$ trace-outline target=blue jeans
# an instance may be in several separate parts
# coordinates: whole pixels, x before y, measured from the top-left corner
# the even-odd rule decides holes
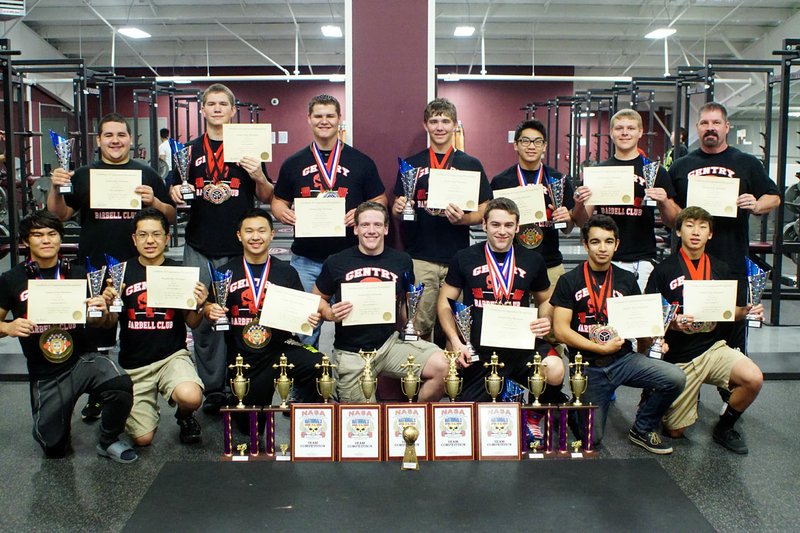
[[[650,358],[636,352],[631,352],[605,367],[587,366],[588,388],[582,399],[583,403],[591,403],[598,406],[596,410],[593,440],[596,445],[603,439],[610,400],[615,390],[621,385],[644,389],[648,393],[639,406],[633,426],[634,430],[641,434],[657,430],[666,411],[683,390],[686,380],[684,372],[675,365],[659,360]],[[581,419],[581,429],[585,425]]]
[[[290,261],[290,265],[297,271],[304,289],[306,292],[310,293],[322,269],[322,262],[318,262],[303,256],[293,255]],[[314,330],[311,335],[297,335],[302,343],[309,345],[318,349],[321,323]]]

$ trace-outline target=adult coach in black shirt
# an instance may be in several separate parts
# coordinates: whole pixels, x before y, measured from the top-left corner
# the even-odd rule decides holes
[[[453,147],[453,137],[458,123],[456,107],[448,99],[438,98],[428,103],[423,114],[423,125],[429,137],[430,147],[406,159],[411,166],[419,169],[413,202],[417,220],[399,222],[402,237],[407,251],[413,259],[415,278],[426,286],[415,314],[415,325],[423,338],[430,339],[436,318],[436,307],[439,290],[446,276],[448,264],[458,250],[469,247],[469,226],[481,223],[486,204],[493,196],[485,171],[479,160]],[[452,203],[444,210],[427,208],[429,173],[431,169],[452,169],[480,172],[479,206],[474,212],[465,212]],[[407,202],[399,173],[394,188],[395,200],[391,210],[393,215],[398,221]]]
[[[726,108],[721,103],[709,102],[700,108],[696,127],[700,144],[698,149],[675,161],[669,172],[676,194],[676,201],[680,207],[687,207],[687,194],[689,178],[693,176],[714,176],[724,179],[734,178],[739,180],[739,192],[736,217],[714,217],[714,238],[708,242],[707,251],[727,264],[735,278],[746,281],[745,259],[749,254],[749,215],[762,215],[770,212],[780,205],[780,193],[772,180],[768,177],[763,165],[757,158],[728,145],[726,138],[730,130]],[[744,319],[730,324],[721,325],[730,346],[745,351],[745,330]]]
[[[200,281],[206,286],[210,285],[209,261],[217,269],[242,251],[235,233],[235,224],[244,212],[253,207],[255,198],[268,203],[272,197],[273,187],[267,175],[266,166],[256,158],[245,156],[236,164],[224,163],[223,125],[231,122],[236,111],[234,94],[226,85],[213,84],[204,91],[202,98],[202,112],[206,122],[206,133],[190,143],[191,152],[188,181],[195,187],[195,198],[192,202],[186,232],[183,260],[184,265],[200,267]],[[203,321],[192,331],[198,372],[205,386],[206,402],[203,407],[205,412],[216,414],[225,401],[224,390],[227,371],[223,336],[215,333],[208,322]],[[170,193],[177,205],[184,204],[178,183],[171,186]]]
[[[715,322],[698,322],[691,316],[684,313],[678,315],[666,333],[665,339],[669,347],[663,358],[682,369],[686,375],[686,387],[664,416],[664,428],[671,437],[680,437],[698,419],[698,395],[703,382],[732,391],[712,434],[714,441],[736,453],[745,454],[749,451],[744,439],[734,426],[743,412],[756,398],[763,383],[763,376],[757,365],[740,352],[729,347]],[[647,293],[659,293],[670,303],[683,305],[683,282],[688,279],[695,280],[733,279],[725,263],[705,252],[707,243],[712,239],[713,219],[707,211],[697,206],[685,208],[677,217],[675,231],[681,242],[681,248],[657,266],[649,279]],[[746,286],[740,279],[737,297],[736,319],[743,320],[749,312],[758,317],[763,316],[763,305],[746,305]]]

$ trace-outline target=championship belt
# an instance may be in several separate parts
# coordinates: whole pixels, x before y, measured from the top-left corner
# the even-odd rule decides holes
[[[267,346],[271,340],[272,336],[271,330],[269,327],[259,324],[257,320],[253,320],[244,327],[242,334],[243,341],[250,349],[258,350]]]
[[[605,345],[613,339],[618,337],[618,332],[611,326],[603,324],[595,324],[590,327],[589,332],[589,339],[593,342],[599,345]]]
[[[53,326],[41,335],[39,341],[39,347],[45,359],[50,362],[55,364],[59,364],[68,360],[73,353],[74,347],[74,342],[69,332],[60,328]]]
[[[718,323],[711,321],[705,321],[703,322],[695,321],[688,325],[689,330],[685,332],[688,334],[707,333],[713,331],[716,327]]]
[[[521,227],[517,237],[518,242],[527,249],[534,249],[539,247],[543,240],[543,231],[538,225],[527,225],[522,227]]]
[[[203,188],[203,198],[208,201],[216,205],[219,205],[230,199],[232,194],[230,186],[223,182],[218,183],[208,183]]]

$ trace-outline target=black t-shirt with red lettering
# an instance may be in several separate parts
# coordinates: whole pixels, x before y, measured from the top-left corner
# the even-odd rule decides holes
[[[560,307],[572,310],[571,329],[588,339],[590,326],[597,324],[596,313],[588,291],[584,275],[584,263],[582,263],[559,278],[552,296],[550,302],[555,307]],[[611,264],[613,278],[612,285],[613,291],[609,297],[640,295],[640,289],[633,274]],[[624,355],[632,351],[632,343],[627,339],[620,350],[612,355],[616,357]],[[607,355],[596,352],[580,350],[586,361],[590,361]],[[590,268],[590,273],[595,276],[598,283],[602,282],[605,272],[593,272]]]
[[[614,256],[615,261],[636,261],[645,259],[655,259],[657,254],[655,234],[655,207],[646,207],[643,202],[645,194],[646,183],[643,170],[644,158],[639,154],[635,159],[623,161],[614,157],[601,163],[600,166],[634,166],[634,205],[596,206],[596,212],[611,216],[618,225],[620,242],[619,247]],[[654,187],[665,189],[668,198],[674,198],[676,194],[666,170],[660,166],[659,167]]]
[[[406,250],[413,258],[438,263],[449,263],[457,251],[469,246],[469,226],[451,224],[441,210],[430,210],[426,208],[430,167],[430,151],[426,149],[406,159],[411,166],[420,169],[414,194],[415,200],[416,221],[406,221],[400,222],[401,233]],[[483,167],[479,160],[461,151],[454,150],[447,168],[468,171],[477,171],[481,173],[479,196],[479,203],[484,203],[492,198],[492,191]],[[399,171],[393,193],[397,196],[405,195]]]
[[[324,263],[316,284],[320,292],[326,295],[335,295],[337,301],[341,301],[341,285],[345,283],[392,282],[396,283],[396,317],[399,317],[399,304],[405,299],[405,290],[403,286],[403,274],[407,273],[413,282],[413,266],[411,258],[408,254],[388,247],[379,255],[371,256],[362,253],[356,245],[329,257]],[[396,323],[344,326],[338,321],[335,325],[335,337],[334,346],[338,349],[355,352],[360,349],[367,350],[378,349],[396,330]]]
[[[186,349],[186,327],[183,309],[150,308],[147,304],[147,295],[146,268],[135,257],[128,260],[124,280],[125,287],[121,296],[123,303],[123,309],[118,318],[120,326],[120,343],[119,362],[122,367],[128,369],[139,368],[164,359],[181,349]],[[181,266],[178,262],[166,257],[161,266]]]
[[[542,232],[540,245],[534,249],[542,255],[548,268],[562,264],[563,258],[559,248],[559,230],[553,228],[552,211],[548,206],[547,211],[548,221],[521,227],[520,233],[524,232],[531,226],[537,226]],[[493,178],[491,182],[491,188],[495,191],[520,186],[517,170],[518,165],[513,165]],[[563,206],[570,210],[574,208],[575,202],[571,179],[563,179],[564,186],[563,195]],[[545,166],[543,176],[544,185],[551,180],[557,180],[564,178],[562,174],[552,168]],[[538,174],[538,170],[534,171],[522,169],[523,176],[526,184],[535,184]],[[549,187],[544,187],[545,201],[546,206],[554,205]]]
[[[493,282],[488,266],[485,249],[485,243],[478,243],[458,252],[450,263],[445,282],[451,286],[461,289],[464,304],[472,307],[471,315],[472,323],[470,341],[477,351],[487,360],[492,351],[501,352],[505,355],[529,356],[529,352],[505,348],[485,347],[480,344],[482,326],[483,306],[493,304],[497,301],[493,288]],[[546,291],[550,285],[546,266],[542,257],[539,253],[514,244],[514,254],[516,267],[510,297],[506,302],[510,305],[521,307],[531,307],[531,293],[535,292]],[[501,267],[508,258],[508,252],[495,255]]]
[[[345,198],[345,212],[352,210],[365,201],[372,199],[384,193],[385,189],[373,160],[363,153],[347,144],[343,144],[334,186],[339,197]],[[310,145],[287,157],[281,167],[275,189],[275,196],[291,203],[297,198],[309,198],[317,196],[320,190],[326,188]],[[343,250],[358,242],[351,228],[346,228],[346,237],[306,238],[295,238],[291,248],[293,253],[319,262],[323,261],[330,255]],[[331,151],[321,151],[323,162],[327,162]]]

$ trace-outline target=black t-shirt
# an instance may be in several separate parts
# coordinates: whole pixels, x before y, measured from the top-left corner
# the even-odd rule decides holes
[[[125,287],[121,296],[123,303],[123,311],[119,314],[120,334],[120,343],[119,362],[122,367],[128,369],[139,368],[165,358],[186,347],[186,327],[183,309],[150,308],[147,304],[146,267],[140,264],[136,256],[127,261],[124,281]],[[166,258],[161,266],[180,266],[179,262]]]
[[[413,266],[411,258],[407,253],[386,247],[380,255],[369,256],[360,252],[357,245],[329,257],[324,263],[316,284],[320,292],[326,295],[335,295],[337,301],[341,301],[341,284],[346,283],[385,282],[393,281],[396,285],[396,317],[399,317],[399,306],[404,299],[403,274],[407,273],[413,281]],[[334,346],[338,349],[354,352],[360,349],[369,350],[379,348],[396,330],[396,324],[378,324],[346,326],[339,322],[335,323],[335,337]]]
[[[655,207],[648,207],[643,204],[646,186],[646,182],[643,176],[643,157],[639,154],[635,159],[624,161],[613,157],[599,165],[604,166],[634,166],[634,205],[596,206],[596,212],[611,216],[618,225],[620,234],[620,242],[619,247],[614,256],[615,261],[635,261],[645,259],[655,259],[657,252],[654,229],[655,223]],[[665,169],[659,165],[655,187],[665,189],[668,198],[675,198],[675,191]]]
[[[656,266],[648,281],[645,293],[660,293],[669,303],[683,305],[683,282],[689,275],[680,253],[674,253]],[[665,338],[670,350],[664,355],[664,360],[675,363],[682,363],[690,361],[705,352],[716,342],[723,339],[724,335],[717,326],[711,331],[687,334],[673,329],[667,330]],[[710,255],[711,279],[716,280],[729,280],[734,279],[726,264]],[[737,306],[746,306],[746,286],[741,279],[737,289]],[[694,266],[698,267],[698,262],[694,262]]]
[[[79,241],[78,258],[83,262],[88,255],[95,268],[105,264],[104,252],[121,261],[135,255],[136,251],[131,236],[133,232],[132,220],[138,211],[134,210],[121,210],[91,209],[90,204],[90,169],[138,170],[142,171],[142,184],[152,187],[155,197],[165,203],[172,204],[167,189],[159,175],[150,167],[136,160],[129,160],[126,164],[114,165],[99,161],[77,169],[72,179],[74,193],[65,195],[65,201],[68,206],[79,213],[81,227]]]
[[[675,161],[669,171],[676,195],[675,199],[679,206],[686,207],[686,202],[689,176],[712,176],[740,178],[739,194],[751,193],[758,199],[764,194],[779,195],[777,187],[768,176],[761,162],[756,158],[733,147],[729,147],[719,154],[709,154],[698,149]],[[749,253],[749,211],[738,209],[736,218],[714,216],[713,225],[713,238],[708,243],[706,249],[708,253],[720,258],[727,264],[733,274],[741,278],[746,272],[745,259]]]
[[[590,326],[597,324],[594,307],[591,301],[584,276],[584,262],[559,278],[550,301],[551,305],[573,310],[570,328],[588,339]],[[632,273],[612,265],[613,287],[613,293],[610,297],[638,295],[640,291],[637,281]],[[599,357],[607,356],[596,352],[580,350],[587,361],[591,361]],[[614,356],[624,355],[632,351],[632,343],[627,339],[621,349]]]
[[[256,184],[247,172],[236,163],[225,163],[222,175],[219,179],[219,185],[227,186],[230,191],[230,198],[219,204],[215,204],[204,195],[204,189],[207,185],[213,197],[214,184],[209,171],[208,157],[204,147],[205,135],[193,140],[189,145],[191,149],[191,160],[189,166],[189,183],[195,186],[195,199],[191,201],[190,217],[186,229],[186,242],[207,257],[219,257],[234,256],[241,253],[241,245],[236,236],[236,222],[243,213],[254,206]],[[209,145],[214,154],[219,149],[222,141],[209,140]],[[262,170],[269,181],[266,167],[262,163]]]
[[[547,213],[548,221],[520,227],[520,233],[524,232],[529,226],[538,226],[542,232],[542,240],[540,244],[535,250],[543,256],[548,268],[562,264],[563,256],[559,249],[559,231],[553,227],[552,216],[552,211],[548,206]],[[513,165],[493,178],[491,182],[491,188],[495,191],[520,186],[517,171],[518,165]],[[563,179],[564,185],[563,206],[570,210],[575,207],[574,194],[571,179]],[[562,178],[562,174],[552,168],[545,166],[543,179],[544,183]],[[522,169],[523,176],[527,184],[535,183],[539,170],[533,171]],[[552,205],[553,201],[549,187],[544,187],[545,205]]]
[[[339,197],[345,197],[345,212],[355,208],[363,202],[379,196],[385,192],[385,188],[381,180],[376,166],[371,158],[347,144],[343,144],[334,185]],[[295,198],[308,198],[316,196],[320,190],[326,187],[320,173],[310,145],[288,157],[281,166],[275,189],[275,196],[291,203]],[[291,248],[293,253],[319,262],[323,261],[329,256],[356,244],[357,240],[351,228],[346,228],[346,237],[310,238],[295,238]],[[323,162],[327,162],[331,151],[321,151]]]
[[[271,328],[271,336],[267,345],[259,349],[254,349],[246,345],[243,338],[244,329],[251,321],[258,321],[262,309],[255,300],[255,289],[248,283],[242,256],[238,256],[219,269],[222,273],[231,269],[232,278],[226,303],[231,327],[225,334],[229,360],[233,361],[237,354],[241,354],[246,363],[252,364],[282,349],[286,340],[292,337],[292,333],[286,331]],[[266,292],[271,284],[302,291],[303,287],[297,272],[288,263],[270,256]],[[249,265],[255,284],[260,285],[265,263]],[[213,291],[210,291],[209,301],[214,301]]]
[[[483,307],[497,301],[492,288],[493,284],[485,253],[485,243],[478,243],[458,252],[450,263],[445,283],[462,290],[464,305],[473,306],[471,313],[472,323],[470,342],[482,356],[495,351],[510,355],[528,356],[527,351],[504,348],[484,347],[480,344],[481,335]],[[515,244],[514,251],[516,267],[509,304],[518,307],[531,307],[531,293],[547,290],[550,285],[546,266],[542,257],[539,253]],[[496,255],[501,267],[508,258],[508,253]]]
[[[451,224],[440,210],[431,211],[426,208],[430,167],[430,151],[426,149],[406,159],[411,166],[420,169],[415,190],[415,209],[417,217],[416,221],[404,221],[400,223],[401,233],[406,249],[413,258],[438,263],[449,263],[457,251],[469,247],[469,226]],[[483,203],[492,198],[492,191],[485,172],[479,160],[461,151],[454,150],[448,168],[466,171],[479,171],[481,175],[479,197],[479,203]],[[405,195],[399,171],[393,193],[397,196]]]
[[[73,354],[64,363],[52,363],[44,358],[39,347],[39,341],[42,334],[50,329],[51,325],[45,324],[38,324],[33,329],[33,333],[28,337],[18,337],[23,353],[26,357],[30,381],[55,378],[72,368],[81,354],[96,351],[96,347],[91,340],[86,327],[81,324],[65,324],[57,325],[60,329],[69,331],[74,343]],[[10,312],[14,318],[27,318],[28,279],[31,279],[24,263],[20,263],[0,276],[0,307]],[[67,279],[86,279],[86,270],[78,265],[71,268],[61,268],[61,276]],[[56,267],[49,269],[42,269],[41,274],[41,279],[55,279]]]

